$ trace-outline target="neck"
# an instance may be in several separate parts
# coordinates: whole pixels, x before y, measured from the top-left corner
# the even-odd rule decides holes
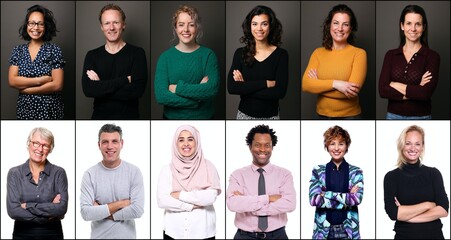
[[[106,51],[113,54],[118,52],[127,44],[122,40],[120,40],[116,42],[106,42],[105,47]]]
[[[268,49],[271,45],[266,41],[256,41],[256,45],[255,47],[257,51],[260,50],[264,50]]]
[[[121,162],[121,159],[118,159],[114,161],[110,161],[102,160],[102,163],[105,167],[110,168],[115,168],[119,166]]]
[[[343,161],[343,159],[336,160],[334,159],[332,160],[334,164],[335,164],[338,169],[339,167]]]
[[[44,41],[40,39],[36,40],[32,39],[29,43],[29,46],[36,47],[34,46],[40,47],[44,42]]]
[[[406,51],[411,51],[416,52],[420,49],[422,45],[421,45],[420,41],[413,42],[411,41],[406,40],[406,42],[404,46],[403,45],[403,50]]]
[[[192,52],[196,50],[201,46],[195,42],[193,42],[186,44],[182,42],[179,42],[176,46],[177,49],[182,52]]]
[[[332,46],[332,49],[335,50],[340,50],[345,48],[348,44],[347,42],[343,43],[338,43],[334,42]]]
[[[29,160],[29,166],[32,173],[38,173],[44,170],[45,166],[46,160],[40,163],[33,162],[32,160]]]

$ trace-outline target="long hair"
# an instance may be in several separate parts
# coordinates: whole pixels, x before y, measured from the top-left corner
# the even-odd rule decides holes
[[[251,31],[251,25],[253,17],[259,15],[264,14],[268,16],[269,20],[269,25],[268,44],[274,45],[278,47],[281,45],[282,25],[271,8],[262,5],[258,5],[251,10],[247,15],[245,19],[242,24],[243,33],[244,35],[240,38],[240,42],[245,44],[242,57],[243,61],[246,66],[250,66],[254,63],[256,51],[255,46],[256,43]]]
[[[425,134],[424,129],[416,125],[412,125],[404,129],[401,133],[397,141],[397,148],[398,152],[397,167],[401,169],[407,162],[405,159],[402,151],[406,143],[406,139],[407,133],[415,131],[419,133],[422,137],[422,144],[423,150],[419,158],[420,163],[420,165],[423,158],[425,150]]]
[[[428,32],[427,19],[426,14],[423,8],[417,5],[407,5],[403,10],[401,14],[399,23],[404,25],[405,17],[408,13],[413,13],[420,14],[422,17],[422,22],[424,30],[420,38],[420,43],[423,45],[428,46]],[[406,42],[406,38],[404,32],[401,28],[399,25],[400,46],[404,46]]]
[[[333,41],[332,37],[330,33],[330,28],[333,17],[336,13],[343,13],[347,14],[350,18],[350,23],[351,31],[346,41],[350,44],[354,44],[355,38],[355,32],[357,31],[358,27],[357,21],[355,16],[351,8],[350,9],[347,5],[341,4],[334,6],[329,12],[322,26],[323,30],[322,35],[322,46],[328,50],[332,50]]]

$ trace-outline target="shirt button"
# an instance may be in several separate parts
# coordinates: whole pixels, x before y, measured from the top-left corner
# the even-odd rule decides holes
[[[414,59],[415,58],[412,58],[412,62]]]
[[[404,72],[407,73],[407,71]]]
[[[39,195],[36,196],[39,198]]]

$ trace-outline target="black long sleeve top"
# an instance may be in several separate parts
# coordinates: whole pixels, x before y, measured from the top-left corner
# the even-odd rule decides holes
[[[104,45],[88,52],[85,58],[82,77],[82,85],[84,94],[88,97],[94,97],[94,110],[92,115],[92,119],[139,119],[139,99],[143,94],[148,80],[147,63],[145,53],[143,49],[127,43],[120,51],[115,54],[111,54],[106,51]],[[101,79],[98,81],[90,80],[86,74],[87,70],[94,70]],[[131,76],[131,82],[129,83],[127,76]]]
[[[261,61],[255,60],[252,66],[245,66],[242,57],[243,48],[238,48],[235,52],[230,70],[228,75],[227,86],[229,93],[240,95],[241,99],[238,110],[250,116],[258,118],[268,118],[278,115],[279,111],[279,99],[282,99],[286,94],[288,82],[288,52],[278,46],[265,60]],[[238,70],[243,74],[244,81],[234,81],[233,76],[233,70]],[[276,80],[275,86],[271,88],[267,87],[266,80]]]
[[[444,187],[442,175],[438,169],[421,165],[419,161],[415,164],[405,164],[402,169],[398,168],[387,173],[384,179],[384,199],[386,212],[391,220],[396,220],[394,229],[397,238],[418,238],[422,239],[443,238],[442,225],[440,219],[429,222],[421,223],[411,223],[397,220],[398,209],[393,198],[397,198],[401,205],[414,205],[425,201],[435,202],[437,206],[442,206],[447,212],[449,208],[449,201]]]

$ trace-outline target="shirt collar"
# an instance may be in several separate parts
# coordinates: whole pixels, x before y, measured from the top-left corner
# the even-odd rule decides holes
[[[326,166],[326,168],[331,169],[329,170],[337,169],[335,164],[332,159],[331,159],[329,163]],[[348,165],[345,159],[343,159],[342,163],[339,165],[338,170],[342,170],[343,168],[344,167]]]
[[[263,167],[260,167],[264,169],[264,172],[269,173],[271,172],[274,167],[271,163],[269,163]],[[251,168],[253,172],[257,172],[258,173],[257,169],[261,168],[257,166],[253,164],[252,163]]]
[[[31,175],[31,171],[29,165],[29,160],[30,162],[29,158],[25,163],[21,165],[21,173],[26,176]],[[49,176],[51,173],[51,165],[52,165],[47,159],[44,168],[44,170],[42,172]]]
[[[418,50],[417,54],[422,55],[426,55],[427,50],[428,52],[428,47],[424,45],[423,44],[419,50]],[[396,49],[395,48],[394,54],[401,54],[402,56],[403,52],[403,46],[401,46]]]

